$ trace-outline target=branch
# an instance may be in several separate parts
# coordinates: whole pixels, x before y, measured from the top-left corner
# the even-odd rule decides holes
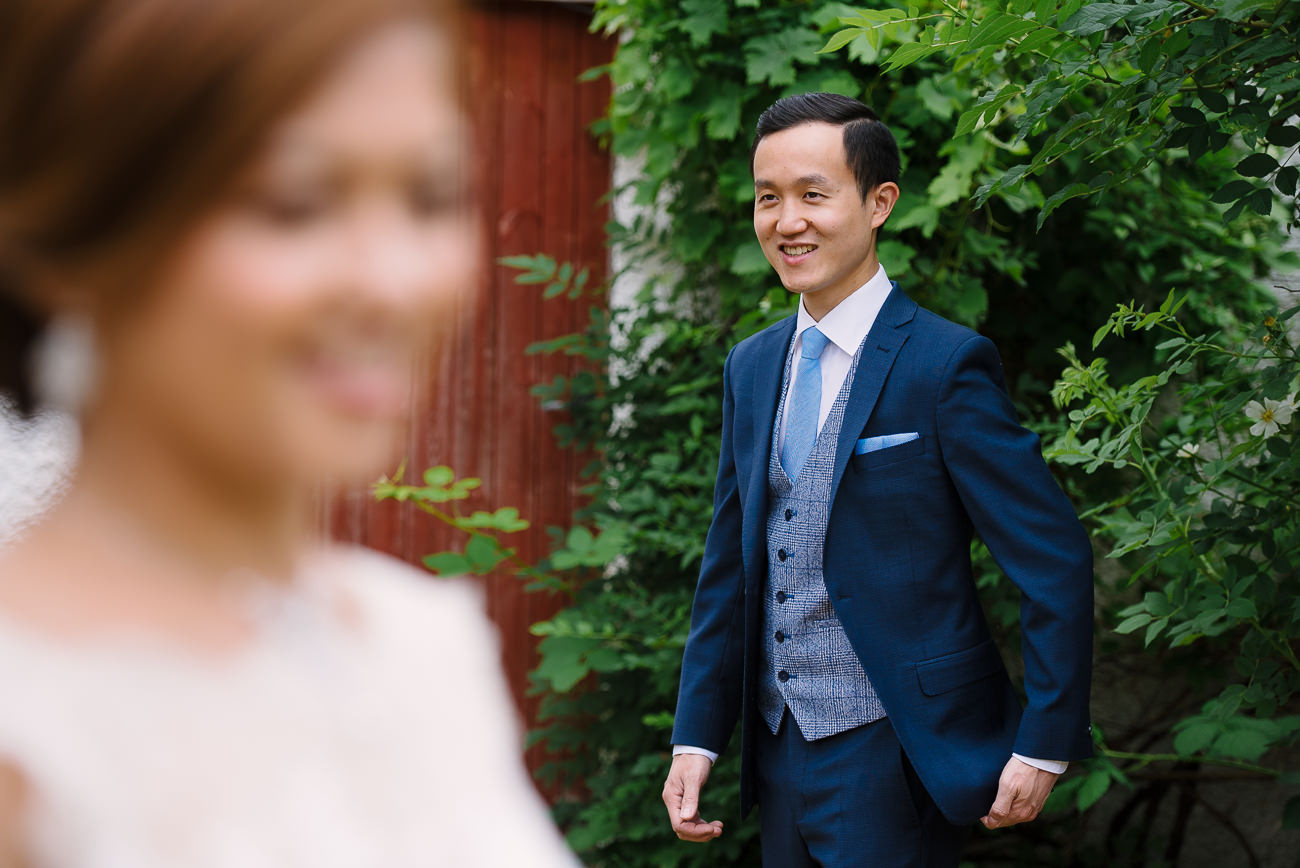
[[[1187,771],[1173,770],[1166,772],[1142,770],[1125,773],[1131,780],[1166,783],[1180,783],[1187,782],[1210,783],[1245,782],[1272,783],[1275,779],[1267,775],[1252,771],[1207,773],[1198,771]]]
[[[1211,804],[1201,795],[1197,792],[1196,800],[1212,817],[1219,821],[1240,844],[1246,853],[1252,868],[1260,868],[1261,864],[1248,839],[1228,816]]]
[[[1211,18],[1217,16],[1217,10],[1203,5],[1192,0],[1181,0],[1183,4],[1194,10],[1207,18]]]
[[[1171,753],[1163,754],[1152,754],[1113,750],[1108,748],[1103,748],[1102,753],[1109,758],[1134,760],[1139,763],[1139,769],[1154,762],[1198,763],[1204,765],[1222,766],[1247,771],[1274,778],[1280,777],[1281,771],[1238,760],[1223,758],[1201,757],[1189,757]]]

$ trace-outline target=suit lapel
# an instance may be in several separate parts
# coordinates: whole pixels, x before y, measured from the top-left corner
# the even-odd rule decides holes
[[[786,359],[795,330],[796,318],[791,316],[781,327],[768,334],[764,346],[758,348],[761,361],[756,370],[753,396],[754,402],[755,445],[751,475],[751,484],[759,484],[761,479],[765,487],[776,414],[780,401],[780,393]]]
[[[774,426],[786,356],[795,331],[796,317],[791,316],[776,328],[760,336],[761,343],[754,348],[753,382],[751,416],[753,424],[753,447],[746,479],[740,480],[743,503],[743,537],[750,542],[742,547],[747,576],[754,577],[760,576],[759,567],[766,567],[766,556],[764,551],[765,525],[767,518],[767,474]]]
[[[866,338],[847,402],[837,445],[831,494],[832,503],[858,437],[870,418],[889,373],[908,335],[904,327],[912,320],[918,306],[893,283],[893,287]]]

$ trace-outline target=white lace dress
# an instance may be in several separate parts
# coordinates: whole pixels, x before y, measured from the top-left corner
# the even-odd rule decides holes
[[[516,716],[499,672],[496,638],[482,613],[476,590],[466,584],[433,580],[381,555],[345,549],[333,554],[295,589],[257,601],[259,639],[233,657],[204,659],[135,638],[72,644],[33,632],[0,615],[0,759],[17,767],[28,787],[24,815],[30,861],[35,868],[399,868],[422,866],[576,866],[522,769]],[[336,602],[344,587],[357,617],[340,622]]]

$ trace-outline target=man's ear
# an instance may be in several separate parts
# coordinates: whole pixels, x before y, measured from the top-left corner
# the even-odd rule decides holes
[[[872,229],[877,229],[885,223],[892,211],[900,196],[900,190],[897,184],[893,182],[882,182],[871,189],[868,193],[867,198],[874,206],[871,223]]]

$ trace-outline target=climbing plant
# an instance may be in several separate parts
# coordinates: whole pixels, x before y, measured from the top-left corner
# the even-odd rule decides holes
[[[1099,319],[1121,299],[1156,306],[1175,285],[1185,301],[1178,322],[1195,335],[1266,316],[1273,303],[1256,281],[1281,261],[1275,220],[1249,205],[1230,215],[1219,191],[1235,179],[1241,151],[1208,148],[1197,158],[1170,145],[1148,155],[1144,139],[1117,140],[1108,160],[1119,170],[1141,163],[1126,179],[1049,203],[1054,193],[1097,171],[1087,151],[1066,149],[1007,183],[1006,176],[1050,144],[1054,124],[1103,105],[1107,94],[1081,87],[1049,106],[1041,122],[1014,130],[1021,103],[1009,98],[960,135],[979,96],[1024,74],[1015,53],[992,53],[975,63],[932,51],[885,72],[901,39],[867,21],[834,52],[818,53],[862,12],[848,5],[790,0],[597,0],[594,26],[621,39],[612,63],[590,74],[610,76],[615,89],[608,115],[594,129],[628,169],[611,235],[623,288],[607,310],[609,287],[592,285],[581,272],[534,250],[503,260],[544,294],[591,298],[595,310],[589,328],[537,345],[532,351],[581,354],[595,369],[537,386],[539,400],[564,403],[570,416],[556,432],[563,444],[599,455],[586,477],[589,501],[559,538],[582,559],[544,565],[574,592],[572,604],[535,628],[543,656],[534,678],[545,718],[533,737],[555,753],[542,774],[567,786],[555,812],[586,862],[603,866],[756,865],[756,828],[737,817],[738,768],[734,749],[721,757],[705,795],[704,814],[725,820],[727,833],[705,847],[673,839],[660,798],[683,642],[710,509],[719,438],[722,364],[728,347],[793,310],[752,236],[748,138],[759,113],[777,97],[799,91],[830,90],[862,99],[879,110],[903,149],[902,200],[880,238],[880,257],[891,277],[922,304],[990,335],[1003,353],[1014,398],[1029,423],[1064,444],[1072,421],[1051,403],[1051,385],[1062,369],[1057,347],[1087,345]],[[1033,835],[1050,842],[1083,841],[1078,811],[1137,781],[1118,756],[1078,774]],[[1118,382],[1142,376],[1164,352],[1150,331],[1130,329],[1127,339],[1109,347],[1108,373]],[[1068,465],[1061,477],[1084,511],[1115,501],[1125,471],[1107,465],[1090,476]],[[1014,592],[985,557],[978,567],[992,622],[1009,649],[1016,643]],[[1038,864],[1032,839],[1012,834],[978,836],[971,851],[1012,864]],[[1139,614],[1132,597],[1107,599],[1104,629]],[[1105,855],[1077,842],[1070,852],[1106,865]],[[958,13],[937,2],[902,17]],[[576,565],[602,572],[584,582],[567,579]]]

